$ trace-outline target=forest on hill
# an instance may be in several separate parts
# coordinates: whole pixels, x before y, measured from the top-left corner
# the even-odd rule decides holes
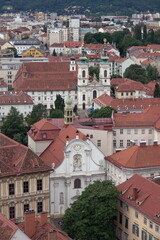
[[[139,12],[144,11],[158,12],[160,11],[160,7],[159,0],[120,0],[122,1],[116,0],[98,0],[100,1],[92,0],[80,0],[82,1],[76,0],[47,0],[43,1],[35,0],[34,1],[30,0],[1,0],[0,11],[1,12],[9,11],[13,12],[26,11],[31,11],[56,12],[59,14],[97,14],[101,15],[105,14],[124,15],[130,15],[130,14]]]

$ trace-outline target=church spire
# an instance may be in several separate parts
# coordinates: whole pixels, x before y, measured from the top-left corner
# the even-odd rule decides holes
[[[66,101],[65,101],[64,116],[64,123],[67,124],[73,124],[73,112],[72,101],[69,96],[68,94]]]

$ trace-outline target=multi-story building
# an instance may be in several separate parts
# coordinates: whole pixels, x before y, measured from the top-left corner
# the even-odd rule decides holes
[[[23,216],[24,212],[30,209],[34,210],[38,214],[43,211],[49,212],[49,174],[52,169],[40,158],[28,148],[2,134],[0,134],[0,191],[0,200],[1,198],[0,209],[1,213],[5,215],[7,218],[16,220],[14,222],[20,222],[23,220]]]
[[[116,231],[117,239],[120,240],[122,239],[129,240],[133,239],[138,240],[160,240],[160,213],[159,215],[160,209],[159,201],[160,195],[160,185],[156,184],[156,183],[137,174],[136,173],[133,177],[117,186],[117,188],[120,192],[119,198],[118,213],[116,224]]]
[[[13,44],[17,51],[17,53],[20,57],[22,55],[23,51],[25,51],[31,47],[33,46],[37,48],[40,48],[40,41],[36,40],[15,40],[10,42]]]

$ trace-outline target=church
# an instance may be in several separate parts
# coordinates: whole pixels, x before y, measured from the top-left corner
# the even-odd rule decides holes
[[[104,44],[103,55],[97,62],[99,69],[99,76],[97,77],[94,75],[92,78],[89,73],[89,67],[94,64],[90,62],[85,55],[84,48],[82,48],[82,55],[77,62],[73,56],[72,56],[69,61],[47,62],[43,62],[23,63],[16,76],[13,84],[15,91],[22,91],[30,95],[35,105],[41,103],[48,109],[54,108],[54,101],[56,100],[56,96],[59,95],[66,101],[68,94],[71,99],[73,106],[77,106],[78,110],[87,110],[93,106],[93,100],[98,97],[104,93],[110,95],[110,76],[111,68],[106,52],[106,43]]]

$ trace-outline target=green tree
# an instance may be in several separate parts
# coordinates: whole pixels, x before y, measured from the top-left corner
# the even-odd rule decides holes
[[[62,110],[58,109],[51,109],[50,112],[49,118],[64,118],[64,114]]]
[[[97,118],[110,118],[112,114],[112,111],[116,112],[116,110],[109,106],[105,106],[107,107],[103,107],[100,109],[96,109],[88,115],[90,116],[88,117]]]
[[[54,48],[52,55],[53,56],[57,56],[57,54]]]
[[[146,69],[147,73],[148,81],[154,81],[158,79],[158,71],[156,67],[154,66],[152,66],[149,64]]]
[[[143,40],[146,41],[147,39],[147,27],[148,26],[144,25],[143,30]]]
[[[6,117],[4,121],[2,126],[1,127],[1,132],[7,136],[21,143],[26,145],[27,143],[27,127],[24,123],[23,115],[19,113],[19,112],[15,107],[11,107],[9,114]]]
[[[134,35],[137,40],[142,40],[141,31],[141,27],[143,26],[139,25],[136,25],[134,29]]]
[[[59,95],[56,95],[55,105],[55,109],[59,109],[60,110],[63,112],[64,112],[64,106],[65,108],[64,99],[60,96],[62,95],[57,94]]]
[[[95,67],[91,66],[89,68],[89,74],[93,77],[95,74],[96,76],[96,78],[99,79],[99,67]]]
[[[43,104],[37,104],[39,105],[34,105],[31,113],[26,117],[26,121],[28,125],[29,126],[42,119],[43,118],[47,117],[47,111],[45,107],[46,106],[41,105]]]
[[[156,83],[155,86],[154,94],[154,98],[159,98],[160,96],[160,88],[158,83]]]
[[[126,69],[124,73],[124,77],[127,78],[137,81],[144,83],[147,83],[148,81],[148,77],[145,69],[141,67],[142,66],[135,64],[130,65],[127,69]]]
[[[68,233],[70,237],[80,240],[86,240],[90,239],[95,240],[114,240],[115,238],[114,218],[116,217],[117,213],[117,198],[119,194],[118,190],[116,188],[111,181],[95,181],[94,183],[89,185],[82,193],[78,198],[71,206],[71,208],[67,209],[63,218],[63,230]]]

